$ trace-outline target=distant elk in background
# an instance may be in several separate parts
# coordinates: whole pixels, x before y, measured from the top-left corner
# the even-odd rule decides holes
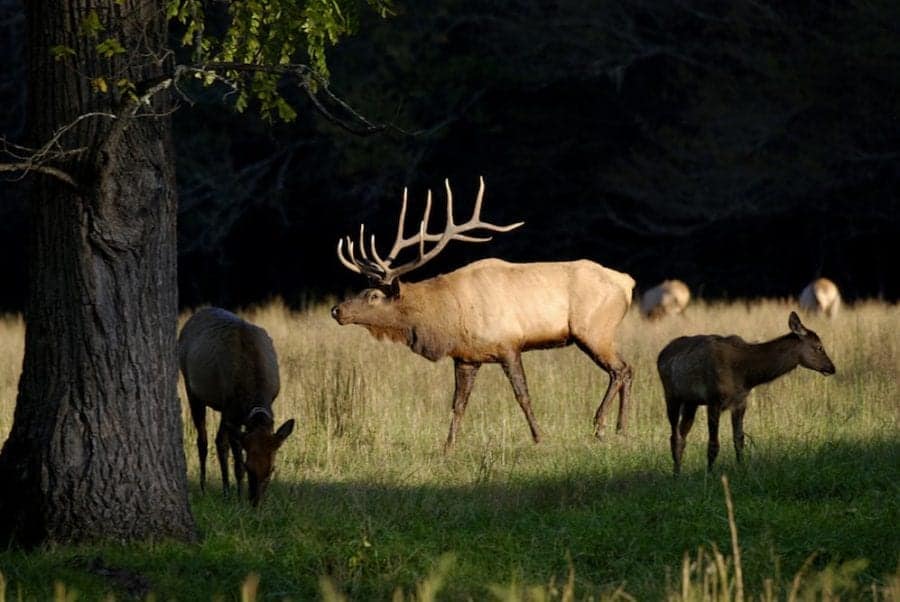
[[[615,331],[630,306],[634,281],[630,276],[586,260],[577,261],[516,264],[494,259],[479,260],[452,272],[415,283],[400,282],[398,278],[436,257],[450,241],[485,242],[491,239],[465,234],[477,229],[505,232],[521,226],[522,222],[500,227],[480,220],[484,184],[481,179],[472,218],[461,224],[454,223],[451,189],[445,179],[447,198],[446,226],[441,234],[427,232],[432,198],[429,190],[424,216],[413,236],[404,236],[407,195],[405,189],[395,242],[385,260],[380,257],[372,235],[367,251],[363,225],[359,228],[359,257],[355,256],[353,241],[346,237],[347,255],[343,251],[344,239],[337,244],[338,257],[345,268],[368,277],[373,286],[333,307],[331,314],[339,323],[363,325],[373,336],[400,342],[432,362],[449,355],[455,362],[453,414],[444,451],[452,447],[480,366],[484,363],[499,363],[503,367],[530,428],[534,443],[541,438],[532,410],[521,358],[522,351],[575,344],[610,375],[610,382],[594,417],[595,436],[602,437],[607,409],[616,393],[619,397],[618,431],[625,430],[632,375],[631,367],[618,355],[614,343]],[[418,250],[417,257],[408,263],[393,265],[400,251],[411,247]]]
[[[690,301],[691,296],[689,287],[682,280],[672,279],[664,281],[660,284],[646,291],[641,297],[640,306],[641,313],[646,319],[655,320],[667,316],[676,315],[682,313]]]
[[[201,490],[205,489],[207,447],[206,406],[222,413],[215,443],[222,476],[223,490],[227,493],[229,485],[228,452],[229,445],[233,454],[235,478],[240,499],[244,470],[248,476],[249,499],[255,507],[259,504],[273,473],[275,453],[294,429],[294,419],[288,420],[273,434],[274,419],[271,407],[280,387],[277,358],[272,341],[264,329],[245,321],[228,311],[218,308],[204,308],[192,315],[182,328],[178,342],[179,362],[197,435]]]
[[[758,344],[748,343],[738,336],[699,335],[678,337],[670,342],[658,355],[657,365],[664,391],[668,418],[671,428],[670,446],[676,475],[680,472],[686,437],[692,427],[697,407],[702,405],[707,406],[709,440],[707,469],[711,470],[719,449],[718,434],[719,418],[722,411],[730,409],[736,460],[741,463],[744,443],[743,419],[747,405],[747,396],[754,387],[774,380],[800,366],[828,375],[835,374],[835,367],[825,350],[817,334],[803,325],[795,312],[791,312],[789,318],[789,333],[773,340]]]
[[[821,277],[814,280],[803,289],[799,297],[799,305],[802,310],[812,313],[820,313],[832,318],[836,316],[841,306],[841,296],[837,285],[832,281],[827,278]]]

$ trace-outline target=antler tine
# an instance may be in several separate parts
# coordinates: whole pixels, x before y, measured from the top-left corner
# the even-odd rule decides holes
[[[344,255],[343,249],[344,237],[338,240],[337,250],[338,258],[345,267],[356,273],[363,273],[359,266],[355,261],[355,257],[353,262],[349,261]],[[347,237],[350,254],[353,257],[352,247],[353,245],[352,241],[349,241],[349,237]]]
[[[432,206],[432,194],[429,188],[426,200],[426,206],[422,221],[424,227],[420,227],[420,235],[424,234],[425,237],[434,236],[441,236],[439,235],[427,235],[427,229],[430,218],[430,213]]]
[[[374,260],[382,271],[386,274],[390,272],[390,262],[391,258],[389,257],[387,261],[383,260],[378,253],[375,244],[375,236],[371,234],[370,242],[371,250]]]
[[[480,214],[483,198],[485,186],[484,185],[484,180],[482,174],[479,177],[479,189],[476,198],[475,205],[473,213],[474,216],[478,216],[480,219]]]
[[[368,259],[365,248],[364,239],[364,224],[360,224],[359,239],[359,247],[361,255],[364,260]],[[373,241],[373,250],[374,248],[374,239]]]
[[[426,224],[425,220],[420,222],[419,237],[419,260],[423,260],[425,253],[424,248],[426,236]],[[430,189],[428,195],[430,199],[431,194]]]
[[[504,226],[499,226],[481,221],[480,215],[485,187],[484,184],[483,176],[479,176],[479,190],[477,194],[472,218],[464,225],[467,229],[480,228],[500,232],[507,232],[516,228],[524,224],[524,221]],[[461,237],[456,240],[463,240]],[[490,236],[488,238],[484,240],[490,240]]]
[[[398,222],[398,226],[394,244],[388,256],[388,261],[393,261],[401,248],[402,250],[403,234],[405,227],[405,220],[407,208],[408,192],[408,188],[404,187],[400,214]]]
[[[453,208],[452,191],[449,184],[449,179],[445,177],[445,187],[447,195],[447,220],[444,235],[446,235],[447,231],[453,229],[456,225],[453,221]]]
[[[386,260],[388,265],[396,259],[400,251],[409,246],[416,243],[421,235],[421,228],[412,236],[408,238],[403,237],[403,233],[405,229],[405,219],[407,207],[407,189],[404,187],[403,203],[400,215],[397,233],[394,244],[391,249]],[[432,203],[431,191],[429,189],[423,219],[426,225],[426,230],[429,219]],[[426,241],[434,241],[439,240],[441,234],[428,234],[426,231],[425,236]]]

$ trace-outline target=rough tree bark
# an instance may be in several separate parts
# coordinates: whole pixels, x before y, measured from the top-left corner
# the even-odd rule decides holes
[[[148,115],[132,116],[126,101],[93,91],[85,74],[117,72],[138,83],[161,74],[163,65],[152,56],[162,56],[166,40],[165,2],[156,0],[28,0],[27,11],[30,141],[39,145],[79,115],[103,110],[119,117],[84,119],[62,140],[66,147],[87,149],[63,166],[79,184],[75,188],[47,175],[38,175],[30,198],[29,289],[27,298],[25,354],[12,431],[0,454],[0,542],[30,546],[47,541],[70,542],[100,539],[193,538],[196,530],[189,507],[175,356],[177,308],[176,269],[176,199],[168,101],[158,94]],[[80,25],[94,11],[105,25],[102,37],[115,37],[127,51],[121,56],[102,59],[94,49],[100,40],[86,36]],[[57,44],[75,49],[74,63],[54,60],[49,49]]]

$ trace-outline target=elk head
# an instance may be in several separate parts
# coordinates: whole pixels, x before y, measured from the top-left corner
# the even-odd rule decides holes
[[[834,374],[836,370],[833,363],[827,354],[818,335],[813,331],[806,328],[801,322],[799,317],[795,312],[791,312],[789,319],[789,327],[792,333],[799,337],[802,343],[800,350],[800,365],[806,368],[820,372],[825,375],[830,375]]]
[[[267,408],[257,407],[251,411],[247,421],[246,431],[241,436],[241,442],[245,455],[244,461],[248,479],[249,499],[253,506],[258,506],[271,479],[274,468],[275,454],[294,429],[295,421],[291,419],[287,421],[273,433],[274,422],[272,414]]]
[[[338,258],[345,267],[368,278],[371,286],[358,294],[332,307],[331,316],[342,325],[350,323],[366,326],[374,334],[397,338],[399,329],[397,312],[393,311],[393,305],[400,296],[399,277],[423,265],[438,255],[451,240],[470,242],[488,242],[492,237],[472,236],[464,233],[477,229],[506,232],[521,226],[524,222],[501,226],[481,221],[480,214],[484,191],[484,178],[479,178],[479,188],[472,217],[460,225],[454,222],[452,193],[449,181],[445,179],[447,198],[447,212],[445,230],[440,233],[428,233],[428,227],[433,195],[428,191],[425,211],[417,232],[408,237],[404,235],[407,204],[407,189],[404,188],[403,201],[399,217],[395,241],[386,258],[382,259],[376,248],[374,234],[370,238],[367,253],[364,226],[360,225],[358,247],[349,236],[339,240],[337,247]],[[394,265],[400,251],[415,246],[418,250],[417,257],[406,263]],[[426,244],[434,244],[426,251]],[[357,247],[359,251],[359,257],[355,256]]]

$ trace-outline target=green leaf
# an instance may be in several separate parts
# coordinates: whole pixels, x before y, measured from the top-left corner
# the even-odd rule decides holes
[[[92,10],[81,22],[80,29],[81,34],[89,38],[95,38],[105,29],[100,20],[97,12]]]
[[[125,48],[114,38],[109,38],[96,46],[97,53],[107,58],[110,58],[115,55],[125,53]]]
[[[73,48],[63,45],[58,45],[50,47],[50,53],[53,58],[58,61],[63,59],[68,56],[75,56],[76,52]]]
[[[104,77],[98,77],[91,80],[91,84],[93,89],[101,93],[106,93],[108,90],[108,85]]]
[[[238,96],[235,105],[235,110],[240,113],[241,113],[246,109],[247,105],[247,93],[242,91]]]
[[[296,112],[290,104],[282,98],[280,96],[276,101],[276,107],[279,117],[285,122],[291,122],[295,120],[297,116]]]

